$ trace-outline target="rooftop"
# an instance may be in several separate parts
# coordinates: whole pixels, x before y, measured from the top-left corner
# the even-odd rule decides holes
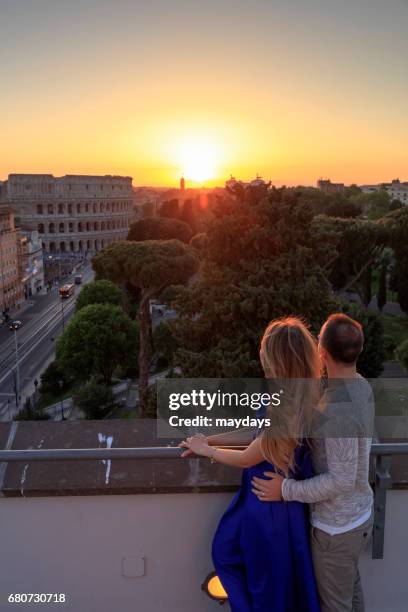
[[[181,461],[175,439],[157,440],[156,421],[127,419],[110,421],[26,422],[0,423],[0,448],[13,451],[28,449],[31,455],[12,456],[19,461],[0,462],[0,521],[7,527],[2,536],[0,592],[66,593],[68,608],[80,612],[121,610],[207,612],[218,609],[218,605],[202,592],[201,584],[212,569],[210,550],[212,537],[219,520],[239,482],[239,471],[196,458]],[[406,571],[408,563],[408,532],[406,528],[406,515],[408,511],[408,455],[396,455],[391,459],[391,447],[396,453],[405,449],[397,444],[392,447],[377,445],[374,450],[371,475],[376,494],[375,538],[364,553],[361,568],[367,599],[367,612],[401,612],[406,609],[408,594]],[[69,454],[70,460],[62,460],[63,452],[54,452],[55,460],[32,460],[47,449],[59,449]],[[80,453],[77,449],[98,449]]]

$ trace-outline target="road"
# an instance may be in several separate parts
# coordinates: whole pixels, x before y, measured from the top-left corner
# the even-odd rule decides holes
[[[35,389],[34,380],[39,378],[41,373],[53,358],[55,353],[55,341],[62,332],[63,324],[67,324],[74,311],[76,297],[81,287],[77,286],[74,296],[67,299],[61,300],[57,290],[49,294],[35,297],[18,317],[22,320],[23,326],[15,332],[10,331],[7,325],[0,327],[0,421],[9,420],[18,410],[16,403],[14,382],[16,375],[16,362],[15,333],[17,338],[17,348],[19,368],[20,408],[24,403],[25,398],[33,394]],[[90,265],[82,269],[82,284],[93,281],[93,272]],[[70,282],[70,278],[64,282]]]

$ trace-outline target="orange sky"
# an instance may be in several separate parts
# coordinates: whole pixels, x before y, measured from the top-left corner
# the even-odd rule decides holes
[[[382,182],[397,177],[408,179],[407,154],[408,131],[407,36],[408,5],[398,1],[358,0],[347,5],[329,0],[291,1],[267,0],[219,0],[182,2],[113,0],[28,3],[24,12],[11,0],[5,0],[0,23],[0,180],[12,172],[123,174],[134,176],[134,185],[176,185],[181,175],[209,184],[222,184],[231,173],[245,181],[259,173],[278,184],[313,184],[321,176],[348,183]]]

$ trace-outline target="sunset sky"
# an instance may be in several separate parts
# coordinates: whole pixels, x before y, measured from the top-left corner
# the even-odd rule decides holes
[[[408,2],[404,0],[65,0],[0,0],[0,180],[12,172],[34,172],[132,175],[135,185],[175,185],[182,172],[201,183],[221,185],[230,173],[241,179],[253,178],[257,172],[279,184],[313,184],[321,176],[348,183],[379,182],[398,177],[408,181]]]

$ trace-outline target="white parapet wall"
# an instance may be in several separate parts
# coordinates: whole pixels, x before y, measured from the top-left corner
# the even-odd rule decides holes
[[[232,495],[227,493],[171,494],[7,498],[0,498],[0,522],[2,529],[0,552],[0,575],[1,611],[34,609],[27,605],[13,606],[5,603],[7,593],[66,593],[67,604],[45,604],[37,609],[83,612],[152,612],[207,612],[218,610],[219,606],[201,591],[201,583],[212,568],[210,553],[212,537],[218,520]],[[406,612],[408,597],[408,531],[405,526],[408,509],[408,491],[389,491],[387,505],[384,559],[373,561],[368,550],[363,556],[361,567],[367,601],[367,612]]]

